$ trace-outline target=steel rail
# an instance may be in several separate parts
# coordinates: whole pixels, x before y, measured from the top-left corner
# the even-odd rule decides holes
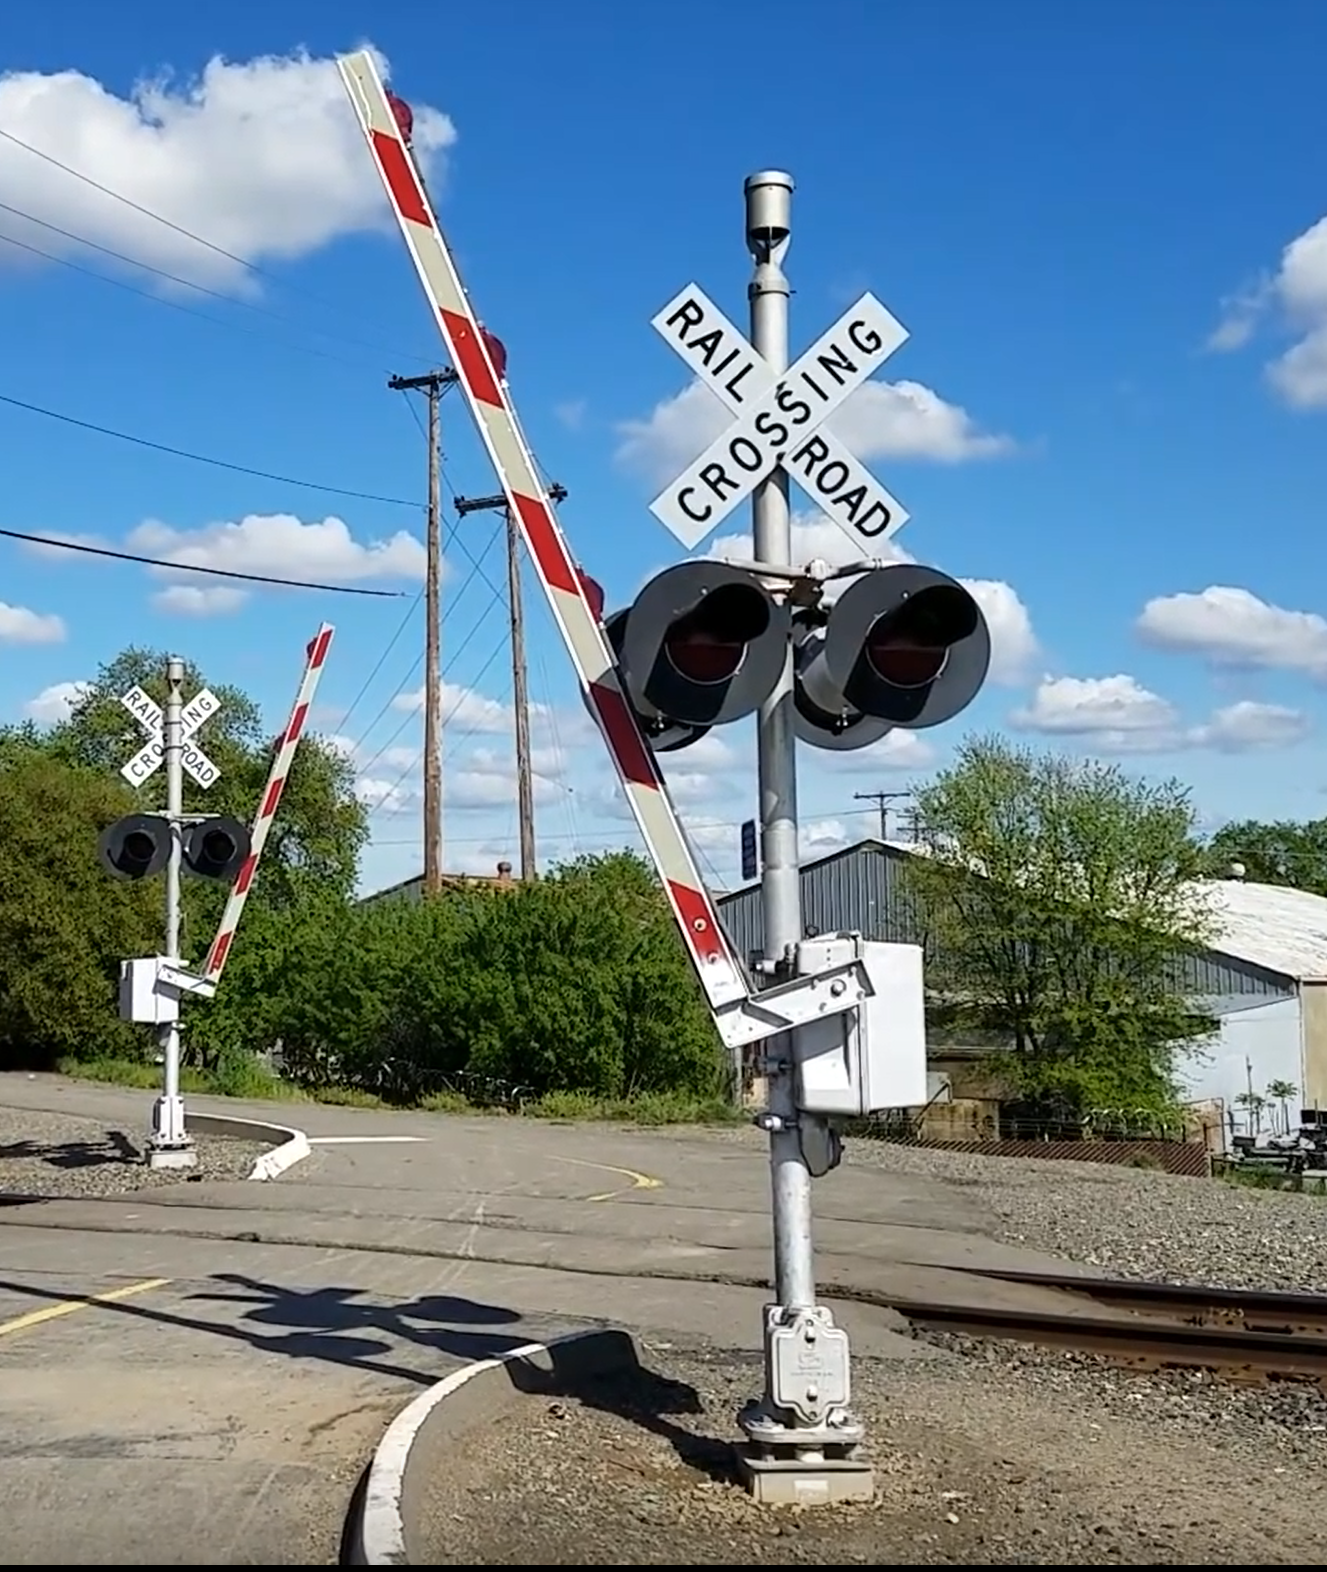
[[[1117,1361],[1149,1369],[1172,1367],[1206,1368],[1250,1378],[1287,1377],[1298,1380],[1327,1381],[1327,1339],[1293,1334],[1250,1331],[1242,1327],[1205,1327],[1147,1317],[1096,1317],[1079,1314],[1012,1310],[974,1305],[934,1304],[891,1297],[888,1305],[915,1326],[989,1338],[1010,1339],[1109,1357]]]
[[[1018,1272],[999,1269],[959,1268],[968,1276],[1068,1293],[1141,1316],[1154,1316],[1211,1327],[1242,1327],[1249,1331],[1327,1336],[1327,1295],[1297,1292],[1244,1290],[1142,1281],[1095,1278],[1081,1275]]]

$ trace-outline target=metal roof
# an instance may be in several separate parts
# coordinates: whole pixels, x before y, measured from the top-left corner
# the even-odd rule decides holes
[[[1327,898],[1302,890],[1235,880],[1213,880],[1200,883],[1219,926],[1208,953],[1291,980],[1327,978]],[[918,855],[922,849],[910,843],[869,838],[854,845],[802,863],[803,899],[822,895],[835,912],[817,913],[817,919],[840,920],[838,909],[867,910],[855,896],[855,880],[848,877],[862,870],[863,855],[873,851],[895,856]],[[720,905],[731,928],[741,908],[758,907],[758,883],[721,898]],[[759,944],[749,921],[742,928],[740,943]],[[740,916],[758,919],[755,910]]]
[[[1205,887],[1211,892],[1214,911],[1221,924],[1221,934],[1212,944],[1212,949],[1297,980],[1327,977],[1327,898],[1307,891],[1244,881],[1208,881]]]

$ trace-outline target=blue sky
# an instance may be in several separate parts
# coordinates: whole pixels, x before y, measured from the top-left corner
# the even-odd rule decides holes
[[[649,9],[578,0],[553,8],[499,0],[470,10],[395,6],[365,34],[365,13],[339,3],[232,7],[221,22],[141,3],[127,25],[85,0],[8,17],[0,67],[0,129],[89,177],[77,178],[0,136],[0,396],[234,464],[407,504],[340,495],[177,458],[0,402],[0,528],[91,539],[158,557],[393,592],[397,599],[253,588],[0,542],[0,715],[46,714],[129,641],[172,647],[252,692],[279,725],[307,638],[324,618],[339,630],[320,698],[320,726],[353,746],[375,831],[363,879],[372,888],[417,871],[421,537],[425,455],[416,415],[385,378],[435,365],[442,353],[329,58],[371,40],[416,111],[433,187],[473,300],[510,349],[510,386],[544,469],[571,491],[560,515],[580,557],[619,603],[681,550],[647,510],[653,493],[716,434],[715,411],[648,323],[660,305],[693,280],[735,321],[745,322],[742,178],[770,166],[795,174],[792,348],[804,348],[866,288],[903,320],[911,339],[836,419],[836,429],[912,513],[898,547],[975,584],[997,648],[991,682],[958,722],[838,759],[804,753],[801,792],[808,847],[822,851],[875,828],[874,810],[853,795],[922,779],[969,729],[993,727],[1190,781],[1205,818],[1317,816],[1323,811],[1327,441],[1327,193],[1314,156],[1327,131],[1320,76],[1327,12],[1306,0],[1206,4],[1200,29],[1184,7],[786,0]],[[451,546],[445,600],[447,864],[484,871],[515,850],[503,559],[494,516],[477,515]],[[526,576],[541,853],[553,860],[632,837],[534,582]],[[755,805],[749,726],[736,726],[675,757],[669,775],[715,882],[735,882],[739,823]],[[458,394],[443,405],[447,482],[463,496],[496,490]],[[848,548],[800,497],[806,556]]]

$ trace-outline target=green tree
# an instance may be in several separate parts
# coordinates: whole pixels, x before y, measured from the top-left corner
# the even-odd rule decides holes
[[[1106,764],[1033,753],[996,737],[965,741],[953,766],[916,793],[917,822],[924,852],[909,862],[906,882],[926,930],[929,982],[940,1015],[952,1023],[1002,1035],[1012,1045],[1001,1066],[1024,1095],[1058,1099],[1080,1109],[1101,1105],[1162,1108],[1174,1102],[1176,1061],[1187,1045],[1214,1029],[1180,991],[1181,961],[1209,940],[1213,924],[1194,879],[1201,866],[1193,810],[1186,791],[1177,782],[1143,783]]]
[[[367,837],[367,814],[354,795],[351,765],[316,735],[305,735],[298,749],[249,903],[287,910],[313,894],[349,900],[355,887],[359,853]],[[118,701],[120,695],[136,684],[164,704],[166,654],[130,647],[102,668],[68,718],[43,733],[29,725],[0,732],[0,752],[26,751],[118,781],[118,769],[145,740],[139,726]],[[203,673],[187,662],[184,688],[186,700],[206,684],[219,697],[222,710],[205,725],[198,740],[220,769],[220,780],[206,792],[185,775],[185,812],[228,813],[248,824],[254,816],[268,773],[276,738],[265,733],[256,703],[240,689],[217,681],[207,682]],[[211,938],[226,892],[215,884],[190,879],[185,885],[184,953],[196,961]],[[140,812],[164,807],[164,772],[160,770],[135,794]],[[246,909],[246,929],[253,917]]]
[[[1281,1109],[1283,1133],[1289,1134],[1291,1124],[1289,1108],[1290,1102],[1298,1095],[1298,1088],[1296,1084],[1283,1079],[1273,1079],[1264,1090],[1268,1100],[1277,1103]]]
[[[1206,872],[1216,878],[1229,877],[1234,864],[1243,865],[1245,877],[1253,882],[1294,887],[1327,896],[1327,818],[1302,823],[1243,821],[1226,825],[1211,838],[1205,851]]]
[[[118,1020],[116,995],[119,961],[126,956],[154,953],[161,943],[160,895],[143,886],[114,881],[100,868],[96,844],[102,827],[133,808],[131,793],[118,781],[86,766],[67,765],[30,746],[0,745],[0,1068],[48,1068],[62,1055],[138,1054],[146,1046],[142,1032]]]

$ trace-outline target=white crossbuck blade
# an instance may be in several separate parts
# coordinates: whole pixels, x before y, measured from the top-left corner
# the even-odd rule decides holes
[[[142,785],[164,763],[164,715],[160,706],[139,685],[120,696],[120,702],[135,718],[151,740],[121,768],[120,774],[132,785]],[[188,739],[207,721],[220,710],[220,702],[209,689],[204,688],[181,710],[182,765],[199,786],[207,790],[219,779],[220,771],[199,746]]]
[[[694,547],[781,464],[865,555],[871,554],[907,521],[909,514],[834,435],[821,429],[823,422],[907,340],[907,331],[869,292],[780,377],[695,285],[685,288],[652,319],[652,325],[697,376],[739,419],[650,505],[653,512],[688,548]]]

